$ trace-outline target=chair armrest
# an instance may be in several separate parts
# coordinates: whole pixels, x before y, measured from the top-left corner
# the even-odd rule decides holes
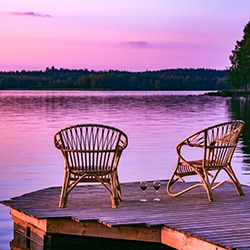
[[[196,133],[191,135],[180,142],[179,143],[177,146],[177,148],[181,148],[182,146],[186,145],[190,147],[193,147],[204,148],[205,143],[205,139],[204,139],[205,137],[203,129],[202,131]]]
[[[63,146],[62,148],[62,142],[60,138],[56,138],[56,135],[54,138],[54,144],[57,149],[62,150]]]
[[[183,140],[177,144],[176,149],[179,160],[187,163],[189,161],[184,158],[185,147],[188,151],[188,148],[192,148],[203,149],[205,148],[204,141],[204,131],[201,131],[191,135]]]

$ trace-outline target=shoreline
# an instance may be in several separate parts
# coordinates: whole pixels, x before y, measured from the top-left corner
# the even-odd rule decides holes
[[[229,97],[246,97],[250,95],[250,90],[247,91],[243,90],[221,90],[223,91],[211,92],[205,93],[204,95],[214,96]]]

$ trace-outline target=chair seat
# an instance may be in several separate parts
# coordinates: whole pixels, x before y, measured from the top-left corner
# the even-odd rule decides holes
[[[187,167],[187,171],[188,170],[188,166],[191,172],[192,171],[194,171],[190,169],[196,168],[194,169],[200,169],[204,167],[205,167],[206,170],[215,170],[219,168],[223,168],[223,167],[227,166],[227,163],[220,163],[206,160],[205,164],[202,159],[198,159],[200,160],[194,160],[186,162],[182,161],[179,162],[179,165],[185,167],[183,166]],[[190,168],[189,166],[191,165],[194,168]]]
[[[93,175],[88,175],[86,176],[78,182],[98,182],[97,178]],[[98,177],[101,181],[106,183],[110,183],[110,177],[106,175],[104,176],[98,176]],[[80,175],[75,175],[70,177],[71,181],[74,181],[79,180],[79,176],[82,176]]]
[[[110,174],[112,172],[111,168],[110,168],[106,170],[100,170],[96,169],[96,170],[92,168],[87,168],[87,170],[75,170],[71,168],[70,171],[70,173],[77,175],[80,175],[81,176],[85,174],[88,175],[94,175],[101,176]]]
[[[198,172],[203,175],[204,170],[203,166],[205,165],[206,172],[207,171],[214,171],[220,169],[222,169],[227,166],[222,165],[224,164],[219,164],[213,165],[213,162],[210,162],[206,161],[206,164],[203,164],[203,160],[201,159],[197,160],[194,160],[186,162],[179,162],[178,169],[177,168],[176,174],[178,177],[182,177],[194,175],[197,175],[197,172]],[[189,166],[191,165],[192,167]],[[194,171],[195,169],[196,171]]]

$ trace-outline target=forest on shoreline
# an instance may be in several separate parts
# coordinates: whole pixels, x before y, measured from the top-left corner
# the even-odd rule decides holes
[[[54,67],[46,68],[46,71],[18,71],[0,72],[0,90],[10,90],[15,89],[28,90],[33,89],[37,90],[48,89],[62,90],[60,89],[75,90],[218,90],[231,89],[230,84],[227,82],[228,70],[198,69],[170,69],[154,71],[134,72],[113,70],[103,71],[95,71],[86,69],[82,70],[62,69],[57,69]]]

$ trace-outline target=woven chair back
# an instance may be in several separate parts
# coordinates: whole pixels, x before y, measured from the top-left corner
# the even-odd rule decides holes
[[[230,122],[211,127],[204,131],[205,151],[204,159],[206,159],[206,167],[213,168],[214,166],[215,170],[218,166],[225,166],[230,164],[232,158],[240,136],[242,130],[244,126],[244,122],[238,121]]]
[[[115,128],[107,126],[92,124],[83,124],[69,127],[62,129],[55,134],[55,144],[57,148],[61,149],[67,166],[72,174],[77,174],[90,173],[92,172],[98,175],[105,175],[115,170],[117,167],[121,151],[127,146],[127,137],[125,133]]]

